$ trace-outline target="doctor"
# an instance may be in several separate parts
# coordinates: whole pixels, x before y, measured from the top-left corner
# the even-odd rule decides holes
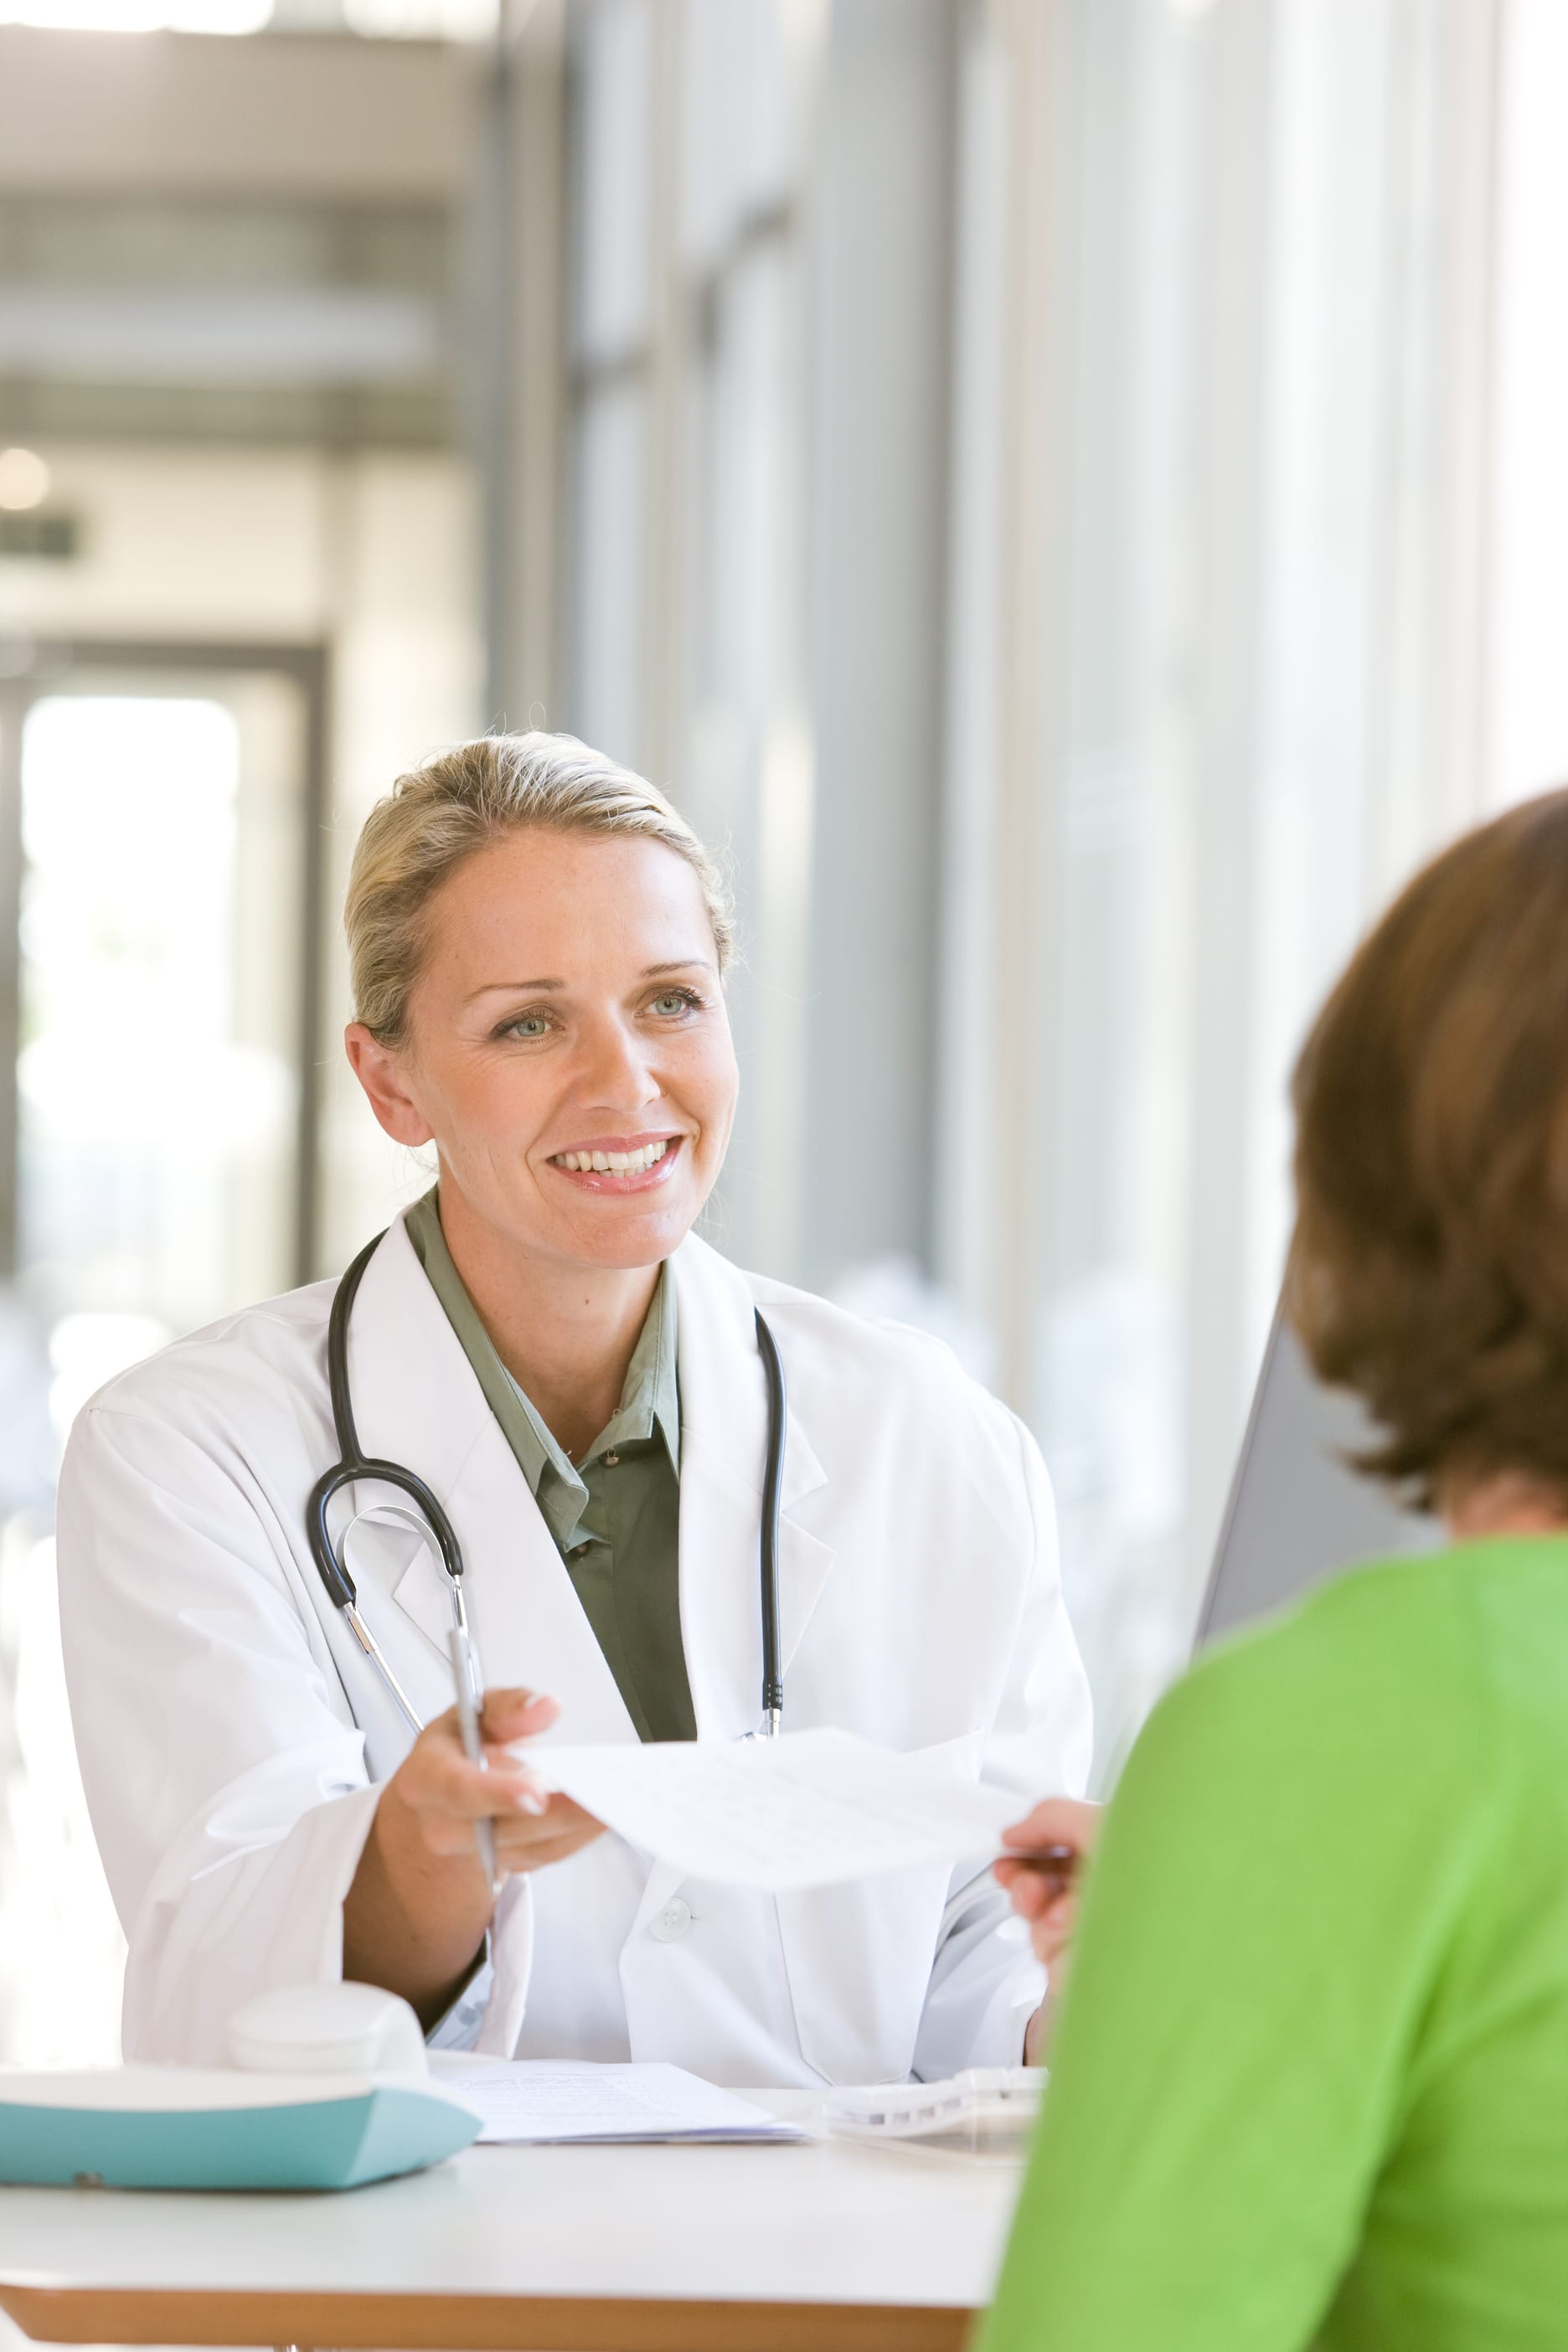
[[[945,1748],[953,1772],[1078,1793],[1089,1759],[1088,1690],[1058,1591],[1051,1494],[1031,1438],[932,1341],[738,1271],[690,1231],[721,1170],[738,1087],[722,986],[733,931],[716,869],[659,793],[571,739],[534,733],[470,742],[404,777],[360,836],[345,909],[355,1005],[347,1054],[382,1128],[410,1148],[435,1143],[439,1184],[391,1228],[369,1260],[347,1324],[347,1380],[362,1449],[416,1470],[443,1504],[465,1553],[468,1607],[486,1678],[486,1771],[466,1756],[452,1706],[447,1580],[398,1494],[363,1481],[338,1497],[333,1532],[383,1661],[425,1727],[416,1736],[312,1564],[304,1513],[313,1485],[339,1456],[325,1364],[331,1281],[257,1306],[174,1346],[110,1383],[79,1419],[62,1472],[58,1546],[68,1675],[85,1786],[129,1949],[123,2036],[128,2057],[212,2062],[239,2002],[279,1984],[353,1976],[405,1994],[437,2043],[523,2056],[665,2059],[731,2084],[880,2080],[1019,2061],[1033,2035],[1043,1979],[1001,1890],[980,1864],[778,1897],[680,1879],[535,1785],[504,1743],[552,1731],[576,1741],[739,1738],[757,1728],[762,1665],[757,1566],[768,1410],[754,1313],[765,1312],[789,1386],[778,1553],[786,1727],[839,1725],[901,1749]],[[479,1821],[491,1824],[497,1886],[476,1851]]]

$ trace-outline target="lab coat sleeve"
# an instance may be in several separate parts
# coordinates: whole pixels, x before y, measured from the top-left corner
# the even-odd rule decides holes
[[[978,1768],[981,1780],[1018,1790],[1020,1816],[1048,1794],[1084,1795],[1092,1758],[1092,1719],[1089,1683],[1064,1605],[1059,1575],[1055,1508],[1046,1469],[1032,1435],[1015,1421],[1027,1516],[1023,1540],[1027,1549],[1017,1625],[998,1706],[988,1728]],[[1045,1993],[1046,1973],[1034,1958],[1025,1927],[990,1872],[964,1865],[950,1890],[915,2047],[912,2072],[921,2082],[944,2079],[966,2067],[1022,2064],[1026,2027]]]
[[[337,1979],[342,1970],[342,1906],[369,1832],[378,1791],[368,1783],[363,1747],[318,1622],[296,1588],[299,1571],[242,1462],[224,1463],[163,1418],[100,1405],[79,1420],[62,1470],[58,1528],[62,1632],[68,1691],[89,1809],[129,1947],[123,2016],[126,2058],[208,2064],[224,2059],[226,2021],[252,1994],[285,1984]]]

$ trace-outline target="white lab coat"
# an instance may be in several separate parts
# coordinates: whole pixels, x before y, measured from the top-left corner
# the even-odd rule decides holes
[[[112,1381],[78,1419],[61,1475],[58,1550],[67,1673],[88,1803],[129,1947],[123,2037],[127,2058],[212,2063],[234,2008],[262,1989],[341,1975],[342,1911],[378,1796],[411,1736],[315,1573],[303,1528],[305,1497],[336,1454],[324,1365],[330,1282],[259,1305],[174,1345]],[[756,1727],[760,1706],[759,1528],[766,1412],[752,1306],[769,1315],[790,1385],[779,1559],[787,1726],[838,1725],[900,1749],[947,1747],[954,1770],[1016,1786],[1021,1801],[1084,1787],[1090,1745],[1088,1687],[1059,1594],[1052,1497],[1032,1438],[933,1341],[742,1273],[693,1238],[676,1253],[681,1424],[679,1570],[682,1633],[700,1738],[729,1741]],[[442,2036],[499,2053],[673,2061],[721,2083],[774,2085],[942,2076],[966,2064],[1015,2063],[1043,1980],[997,1887],[983,1871],[924,1869],[781,1898],[689,1880],[608,1835],[566,1862],[506,1885],[481,1978]],[[486,1681],[553,1692],[563,1739],[630,1742],[637,1735],[544,1522],[399,1221],[370,1263],[352,1318],[348,1364],[362,1446],[417,1469],[444,1500],[465,1549],[469,1609]],[[431,1552],[370,1486],[348,1548],[363,1612],[422,1718],[450,1706],[447,1588]]]

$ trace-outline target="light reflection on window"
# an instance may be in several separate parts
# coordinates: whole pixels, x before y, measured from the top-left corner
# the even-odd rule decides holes
[[[171,29],[181,32],[228,36],[251,35],[268,26],[273,15],[273,0],[0,0],[0,23],[70,30],[142,33]]]
[[[229,1244],[224,1166],[244,1102],[228,1041],[231,1021],[239,735],[232,713],[214,700],[56,696],[33,706],[23,740],[22,1048],[19,1060],[18,1265],[25,1286],[51,1324],[71,1313],[151,1318],[172,1332],[215,1313]]]
[[[274,1055],[236,1039],[241,744],[234,713],[211,698],[56,694],[31,706],[22,740],[21,1049],[18,1065],[16,1361],[27,1322],[47,1332],[47,1369],[35,1368],[58,1444],[86,1398],[117,1372],[230,1303],[244,1193],[237,1176],[294,1118],[293,1087]],[[0,1967],[0,2056],[30,2063],[108,2060],[116,2055],[122,1945],[87,1821],[67,1710],[47,1503],[8,1460],[0,1464],[8,1518],[0,1536],[0,1676],[16,1694],[0,1744],[5,1798],[0,1839],[0,1948],[23,1958]]]

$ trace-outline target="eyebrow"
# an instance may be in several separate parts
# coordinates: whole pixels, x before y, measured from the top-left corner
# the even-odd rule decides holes
[[[566,987],[566,982],[558,978],[546,977],[522,981],[487,982],[473,991],[467,1001],[470,1003],[486,994],[504,992],[510,994],[558,991]]]
[[[521,981],[489,982],[473,991],[467,1001],[470,1003],[488,993],[515,994],[562,991],[569,984],[561,978],[544,977]],[[711,971],[716,968],[708,958],[693,957],[658,962],[644,968],[638,977],[647,979],[681,971],[695,969]]]

